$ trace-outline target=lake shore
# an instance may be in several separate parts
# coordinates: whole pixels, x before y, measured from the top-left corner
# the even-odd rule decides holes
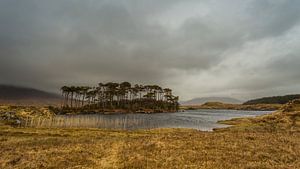
[[[130,114],[141,113],[145,114],[164,113],[173,113],[177,111],[162,110],[164,109],[157,110],[147,109],[142,109],[138,111],[131,111],[123,109],[106,109],[102,110],[96,109],[91,109],[87,110],[81,109],[66,109],[62,110],[61,108],[49,106],[31,106],[9,105],[2,105],[0,108],[0,121],[2,120],[3,122],[11,125],[15,124],[16,126],[21,121],[23,121],[29,118],[47,118],[52,117],[59,114],[68,115],[98,114],[110,115],[119,114]],[[236,110],[259,111],[271,111],[278,110],[284,105],[278,104],[267,104],[249,105],[231,104],[227,104],[215,102],[210,102],[201,105],[180,106],[179,111],[194,110],[200,109],[221,110]]]
[[[14,125],[18,126],[20,122],[33,118],[35,119],[39,118],[43,119],[44,118],[48,119],[53,117],[57,115],[77,115],[94,114],[107,115],[128,114],[134,114],[138,113],[145,114],[166,113],[175,113],[165,110],[157,110],[145,109],[137,111],[134,112],[123,109],[117,109],[111,110],[107,109],[103,110],[93,109],[87,110],[75,109],[71,109],[62,111],[61,109],[57,107],[47,106],[23,106],[17,105],[19,106],[9,105],[0,105],[0,121],[5,124]]]
[[[278,110],[284,105],[280,104],[255,104],[251,105],[235,104],[230,104],[218,102],[207,102],[207,103],[200,105],[181,105],[180,108],[182,110],[188,110],[207,109],[214,109],[233,110],[240,110],[265,111],[273,111]]]
[[[298,103],[292,103],[285,106],[282,110],[275,113],[254,118],[243,118],[220,122],[234,126],[222,129],[217,129],[213,132],[205,132],[188,129],[162,129],[127,131],[95,129],[46,129],[24,128],[17,128],[2,124],[0,126],[0,150],[0,168],[7,168],[89,168],[175,168],[214,168],[300,168],[300,162],[299,158],[300,152],[300,111]]]
[[[162,113],[170,113],[177,112],[176,110],[172,110],[156,109],[155,110],[151,109],[130,110],[128,109],[57,109],[56,112],[58,114],[128,114],[141,113],[145,114]]]
[[[46,108],[14,106],[15,107],[7,106],[0,109],[0,120],[3,119],[5,123],[19,127],[58,128],[98,128],[131,130],[142,129],[165,128],[187,128],[205,131],[211,131],[215,128],[225,127],[226,125],[217,124],[217,121],[240,117],[256,116],[272,112],[260,111],[247,111],[225,110],[200,110],[193,111],[189,110],[184,112],[164,113],[123,113],[122,111],[110,112],[106,113],[100,112],[70,113],[55,113],[56,109],[50,107]]]

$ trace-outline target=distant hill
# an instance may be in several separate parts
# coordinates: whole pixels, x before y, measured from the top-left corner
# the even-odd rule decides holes
[[[0,104],[4,104],[23,105],[55,105],[59,104],[60,100],[60,95],[43,91],[41,90],[30,88],[22,87],[7,85],[0,85]]]
[[[208,102],[217,102],[233,104],[240,104],[243,102],[241,101],[233,98],[225,97],[204,97],[202,98],[194,98],[194,99],[182,102],[180,103],[183,105],[201,105]]]
[[[230,110],[244,110],[263,111],[272,111],[280,109],[283,106],[280,104],[255,104],[251,105],[235,104],[226,103],[216,102],[207,102],[201,105],[181,105],[180,109],[181,108],[183,110],[189,110],[208,109],[213,109]]]
[[[257,99],[251,100],[250,100],[244,103],[245,105],[258,104],[284,104],[288,103],[288,102],[296,99],[300,99],[300,94],[296,94],[294,95],[279,96],[267,97]]]

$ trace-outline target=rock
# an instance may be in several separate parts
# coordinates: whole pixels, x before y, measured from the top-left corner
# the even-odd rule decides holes
[[[21,122],[18,118],[16,121],[16,124],[21,124]]]

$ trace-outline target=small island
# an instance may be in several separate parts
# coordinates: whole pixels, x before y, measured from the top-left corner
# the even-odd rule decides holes
[[[138,84],[132,85],[128,82],[117,83],[113,82],[107,83],[99,83],[97,87],[81,86],[63,86],[61,89],[63,100],[61,106],[60,113],[64,114],[71,113],[148,113],[171,112],[177,112],[179,109],[179,102],[178,104],[179,97],[172,94],[172,90],[168,88],[163,88],[157,85],[140,85]]]

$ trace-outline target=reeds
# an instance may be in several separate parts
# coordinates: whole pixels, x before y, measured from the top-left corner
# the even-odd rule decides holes
[[[49,118],[37,117],[39,118],[28,118],[22,122],[22,127],[48,128],[91,128],[114,129],[121,129],[125,130],[140,129],[145,129],[156,128],[159,126],[158,122],[152,121],[147,120],[147,119],[132,115],[128,116],[127,115],[123,116],[119,116],[97,115],[69,115],[67,116],[57,116]]]

